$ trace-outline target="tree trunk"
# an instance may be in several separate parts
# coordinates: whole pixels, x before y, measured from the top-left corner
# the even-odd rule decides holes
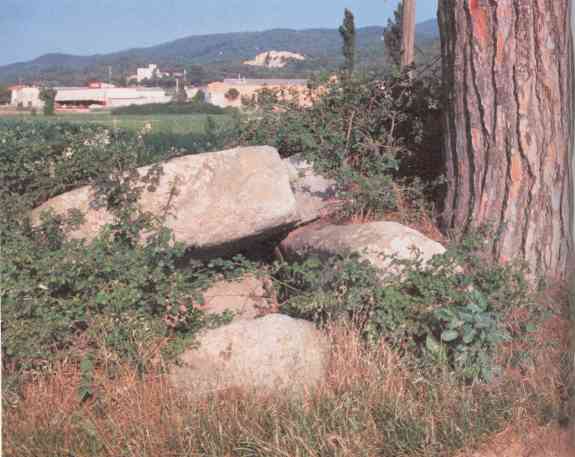
[[[568,408],[570,423],[571,445],[575,448],[575,253],[572,253],[573,257],[571,261],[571,281],[569,289],[570,315],[571,320],[570,331],[570,361],[571,365],[570,382],[568,385],[570,386],[571,397],[569,400]],[[575,132],[575,113],[572,114],[573,120],[571,146],[571,183],[573,184],[571,205],[572,211],[572,239],[575,240],[575,138],[572,137]],[[575,38],[575,8],[572,1],[570,1],[571,15],[571,37],[572,43]],[[575,66],[572,65],[575,61],[575,45],[572,44],[572,61],[571,73],[573,78],[575,78]],[[575,101],[571,108],[575,111]]]
[[[525,259],[533,275],[560,278],[565,276],[573,249],[572,218],[572,184],[570,156],[573,128],[573,63],[569,0],[439,0],[439,18],[442,46],[444,82],[446,86],[446,114],[445,153],[448,188],[443,217],[444,227],[461,235],[481,225],[490,224],[496,234],[489,242],[489,252],[497,260]]]
[[[402,21],[402,32],[401,63],[401,67],[402,69],[407,66],[412,65],[414,61],[415,39],[415,0],[403,0]]]

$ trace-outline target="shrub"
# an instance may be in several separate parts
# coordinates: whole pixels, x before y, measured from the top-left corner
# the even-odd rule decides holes
[[[0,175],[2,176],[1,191],[16,196],[21,202],[24,198],[30,208],[36,206],[51,197],[88,183],[97,176],[109,172],[118,167],[138,166],[145,163],[147,153],[144,143],[134,134],[120,130],[113,131],[101,126],[88,124],[84,125],[79,124],[14,121],[0,121]]]
[[[183,81],[182,80],[180,85],[179,85],[173,98],[173,103],[180,104],[186,103],[188,99],[187,93],[185,89],[185,86]]]
[[[192,98],[192,103],[198,104],[202,104],[206,103],[206,95],[204,91],[202,90],[198,90],[194,96]]]
[[[0,155],[2,159],[1,171],[0,203],[4,216],[0,224],[3,261],[0,268],[3,281],[3,340],[4,362],[17,368],[27,365],[71,346],[73,340],[103,314],[120,315],[125,312],[151,316],[162,314],[189,290],[187,275],[176,270],[176,263],[183,254],[182,248],[173,243],[170,234],[148,215],[138,213],[134,205],[144,186],[152,186],[159,170],[153,168],[155,175],[144,177],[142,183],[132,171],[139,164],[144,146],[134,135],[110,131],[97,126],[50,125],[21,123],[1,130]],[[115,219],[92,243],[66,239],[65,233],[81,219],[82,214],[71,214],[66,218],[46,217],[40,226],[33,227],[28,220],[28,211],[50,197],[86,183],[95,183],[101,204],[114,211]],[[137,241],[142,230],[151,234],[144,242]]]
[[[529,304],[528,291],[521,266],[488,264],[478,257],[479,241],[473,240],[451,249],[444,255],[434,257],[426,269],[422,269],[420,260],[401,261],[404,270],[400,278],[386,280],[383,286],[373,267],[366,261],[361,262],[357,257],[334,257],[326,261],[312,259],[292,265],[278,264],[276,270],[283,310],[292,315],[308,319],[322,324],[342,318],[353,320],[366,338],[372,341],[383,338],[402,353],[414,356],[422,363],[446,365],[464,380],[491,380],[498,368],[493,358],[497,345],[509,339],[512,334],[505,324],[505,317],[511,309]],[[458,270],[458,265],[466,265],[468,269],[465,274]],[[514,329],[521,334],[527,329]]]
[[[56,90],[48,87],[44,87],[40,89],[39,98],[44,102],[43,113],[48,116],[54,115],[55,107],[55,99],[57,94]]]
[[[232,88],[228,90],[225,95],[225,98],[231,101],[237,100],[240,95],[239,91],[237,89],[233,88]]]
[[[0,221],[1,276],[3,368],[6,379],[21,379],[22,371],[51,365],[54,360],[64,357],[77,361],[86,359],[82,397],[87,394],[90,366],[104,363],[109,366],[128,360],[142,370],[150,360],[139,348],[153,340],[165,340],[163,346],[170,352],[206,322],[194,305],[199,299],[197,292],[209,283],[211,277],[224,269],[234,269],[239,260],[210,265],[199,261],[184,268],[188,254],[159,219],[138,209],[137,201],[144,189],[153,191],[162,172],[160,165],[151,167],[147,175],[140,177],[134,168],[149,159],[149,150],[136,134],[90,125],[23,123],[0,124],[0,205],[3,217]],[[46,214],[39,225],[33,226],[29,219],[29,210],[51,197],[83,184],[93,184],[95,191],[94,206],[105,206],[113,215],[113,221],[104,227],[92,242],[69,239],[65,236],[83,217],[75,211],[62,218]]]
[[[140,220],[120,221],[105,230],[91,243],[63,240],[62,221],[47,218],[41,227],[24,232],[3,229],[3,247],[4,260],[1,268],[5,290],[3,298],[3,345],[4,363],[15,369],[29,367],[61,354],[63,350],[69,349],[84,331],[93,329],[104,315],[122,321],[130,313],[139,325],[149,325],[152,318],[161,318],[170,313],[181,313],[185,305],[185,318],[178,321],[183,330],[192,329],[199,316],[191,307],[191,300],[184,300],[191,290],[190,275],[176,270],[176,263],[183,254],[183,248],[173,244],[169,232],[161,231],[140,244],[132,243],[133,237],[139,235],[139,230],[151,228]],[[115,348],[121,355],[122,349],[119,340]],[[164,325],[163,334],[169,329]],[[135,221],[139,227],[134,229]]]
[[[399,176],[421,176],[429,183],[441,174],[439,155],[441,143],[436,135],[441,134],[440,126],[436,125],[439,114],[439,81],[432,76],[421,76],[411,79],[406,73],[381,79],[368,75],[313,81],[310,85],[310,95],[314,101],[311,107],[302,106],[297,97],[287,99],[277,92],[258,94],[259,116],[244,123],[240,135],[240,142],[251,144],[270,144],[277,147],[283,157],[302,152],[314,165],[319,172],[337,179],[345,199],[354,203],[354,211],[368,211],[376,215],[390,209],[396,209],[396,202],[392,188],[393,180]],[[424,160],[413,160],[413,156],[424,157]],[[434,122],[434,129],[426,128]]]
[[[10,194],[16,197],[20,205],[25,200],[28,208],[32,208],[52,197],[93,181],[95,177],[109,173],[118,168],[140,167],[180,155],[196,153],[219,149],[231,144],[236,134],[236,124],[222,125],[209,118],[205,133],[180,135],[166,132],[153,133],[142,136],[126,130],[112,129],[94,124],[84,124],[57,122],[0,120],[0,175],[3,181],[0,185],[0,191],[6,193],[6,205]]]

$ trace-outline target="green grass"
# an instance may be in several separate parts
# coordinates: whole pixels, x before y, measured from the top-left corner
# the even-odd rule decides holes
[[[172,115],[168,114],[160,115],[143,115],[115,116],[108,112],[100,113],[59,113],[53,116],[44,116],[40,114],[33,116],[27,113],[18,115],[11,117],[19,120],[24,119],[54,122],[91,123],[99,124],[117,128],[123,128],[134,131],[142,130],[148,123],[151,127],[150,133],[173,133],[177,134],[198,133],[204,133],[206,118],[209,116],[205,114],[194,114]],[[228,115],[209,115],[218,122],[222,124],[230,121],[231,117]]]

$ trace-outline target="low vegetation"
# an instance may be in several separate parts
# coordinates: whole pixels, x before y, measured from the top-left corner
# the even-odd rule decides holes
[[[314,82],[319,95],[310,108],[268,93],[255,115],[222,125],[209,116],[203,133],[186,135],[134,132],[101,126],[50,122],[0,121],[0,228],[2,289],[3,451],[6,456],[61,455],[94,456],[223,455],[444,456],[481,444],[487,437],[511,426],[520,431],[563,418],[561,365],[567,329],[560,302],[529,287],[522,264],[495,265],[482,258],[482,238],[491,235],[488,230],[453,246],[423,271],[418,261],[403,262],[404,273],[382,285],[373,268],[353,257],[337,257],[323,263],[312,258],[300,263],[249,261],[241,257],[193,263],[160,218],[139,211],[135,203],[143,189],[153,189],[162,172],[161,163],[141,178],[133,170],[185,153],[214,150],[237,144],[272,144],[285,156],[300,154],[314,162],[317,170],[338,180],[341,196],[350,202],[339,217],[343,222],[389,217],[420,227],[424,219],[429,223],[440,187],[436,120],[441,109],[434,77],[421,71],[414,80],[400,74],[383,79],[367,75]],[[174,355],[192,341],[199,328],[219,324],[226,315],[208,319],[194,306],[201,301],[200,292],[214,278],[251,271],[272,275],[282,312],[316,322],[331,338],[330,374],[319,388],[300,397],[241,391],[225,392],[192,401],[173,390],[163,376]],[[96,190],[94,203],[110,210],[115,217],[92,242],[72,240],[65,235],[83,216],[75,213],[59,218],[49,214],[36,226],[29,219],[30,210],[50,198],[86,183]]]
[[[175,114],[179,115],[188,114],[197,114],[220,115],[225,114],[232,115],[237,111],[233,108],[224,108],[204,102],[192,102],[178,103],[174,102],[170,103],[153,103],[141,105],[133,105],[117,108],[111,111],[113,115],[154,115]]]
[[[259,115],[241,127],[239,141],[244,144],[272,144],[285,157],[299,153],[312,162],[319,173],[336,179],[340,185],[343,199],[353,203],[346,208],[346,218],[356,213],[380,218],[384,212],[395,211],[409,203],[416,203],[414,197],[420,197],[423,190],[427,191],[427,202],[436,201],[442,170],[436,166],[440,163],[441,126],[437,123],[440,116],[439,81],[431,71],[414,79],[408,78],[405,74],[381,78],[373,74],[361,74],[351,79],[318,79],[310,83],[311,97],[317,98],[311,107],[302,106],[298,97],[292,97],[287,100],[278,91],[262,90],[259,97]]]
[[[292,456],[418,456],[441,457],[452,455],[464,447],[475,447],[494,434],[504,435],[508,424],[513,423],[519,433],[526,435],[538,424],[545,424],[557,414],[559,404],[556,389],[558,350],[544,341],[557,327],[548,329],[535,337],[529,350],[538,356],[534,362],[538,371],[528,371],[528,378],[509,369],[502,381],[492,385],[461,385],[442,375],[422,376],[421,370],[414,369],[384,343],[367,346],[354,329],[346,325],[335,325],[328,329],[332,349],[329,374],[323,386],[299,399],[279,394],[264,397],[253,392],[224,392],[194,401],[175,393],[156,370],[139,376],[132,370],[119,370],[112,380],[98,369],[92,378],[98,395],[81,405],[74,389],[82,380],[82,369],[68,362],[57,365],[49,374],[35,379],[23,388],[21,397],[12,404],[5,402],[3,436],[4,456],[60,455],[64,453],[89,457],[133,455],[152,457],[161,455],[223,456],[227,455]]]
[[[513,310],[525,309],[532,320],[536,318],[522,268],[518,265],[498,266],[481,260],[478,253],[481,247],[481,236],[452,247],[446,254],[435,257],[424,270],[420,261],[394,261],[402,264],[402,274],[394,279],[388,277],[383,285],[374,268],[367,261],[361,262],[356,258],[333,258],[324,263],[312,258],[301,264],[280,265],[278,271],[283,311],[293,316],[311,320],[323,325],[343,319],[355,322],[358,330],[368,341],[384,341],[400,354],[413,358],[421,367],[442,366],[464,382],[490,381],[502,372],[494,357],[499,344],[513,340],[518,341],[535,328],[535,320],[510,328],[506,318]],[[467,268],[465,274],[461,268],[464,264]]]
[[[3,216],[0,226],[3,260],[0,271],[2,277],[3,335],[2,345],[5,386],[22,379],[23,373],[48,366],[57,359],[73,356],[81,358],[92,357],[95,349],[102,348],[93,339],[103,334],[105,346],[118,361],[134,359],[133,345],[143,345],[151,338],[187,336],[199,327],[202,318],[192,306],[193,297],[221,267],[213,268],[203,264],[184,270],[180,268],[185,253],[159,219],[137,211],[136,202],[141,192],[154,186],[162,171],[160,166],[152,167],[148,175],[141,178],[133,172],[136,167],[157,162],[179,152],[175,150],[160,151],[146,145],[141,136],[125,131],[114,131],[98,126],[46,123],[6,122],[0,125],[0,170],[2,177],[0,200]],[[47,217],[38,225],[31,225],[28,211],[50,198],[84,184],[95,185],[94,204],[104,206],[114,214],[114,221],[91,242],[68,239],[65,234],[81,220],[83,214],[71,214],[66,218]],[[170,325],[172,314],[178,314],[177,325]],[[144,242],[139,235],[144,231],[148,234]]]

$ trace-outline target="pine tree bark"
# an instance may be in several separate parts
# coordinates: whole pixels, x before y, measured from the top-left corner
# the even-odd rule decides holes
[[[445,154],[448,189],[443,215],[444,228],[462,234],[481,225],[490,224],[498,234],[490,240],[489,251],[495,260],[504,261],[521,258],[527,262],[533,275],[558,278],[565,276],[573,249],[571,150],[573,136],[573,62],[570,14],[570,0],[439,0],[439,19],[442,47],[444,81],[446,85]]]

